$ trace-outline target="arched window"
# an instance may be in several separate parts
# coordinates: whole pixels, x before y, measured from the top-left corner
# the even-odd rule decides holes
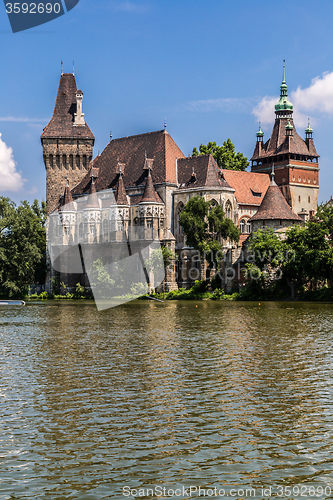
[[[247,218],[242,218],[240,221],[240,229],[242,234],[250,234],[251,232],[251,224]]]
[[[82,239],[83,239],[84,231],[83,223],[81,222],[79,225],[79,238]]]
[[[225,208],[225,214],[227,218],[231,219],[232,217],[232,207],[230,202],[229,199],[226,203]]]
[[[178,234],[183,234],[183,228],[180,224],[180,214],[182,211],[184,207],[184,203],[183,202],[179,202],[177,206],[176,213],[176,222],[178,230]]]

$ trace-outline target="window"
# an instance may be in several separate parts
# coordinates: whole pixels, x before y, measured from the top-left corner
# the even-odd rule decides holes
[[[227,218],[231,219],[232,217],[232,209],[230,201],[227,201],[227,202],[225,206],[225,214]]]
[[[69,226],[64,226],[63,231],[64,229],[64,235],[69,235]]]
[[[260,192],[253,191],[251,188],[251,192],[254,197],[262,197],[262,193]]]
[[[108,232],[108,221],[109,220],[105,219],[103,221],[103,235],[106,236],[107,236]]]
[[[309,195],[308,198],[308,203],[310,203],[311,199]]]
[[[79,238],[82,239],[83,237],[83,225],[82,221],[79,225]]]
[[[301,196],[299,196],[298,199],[299,202],[301,202]]]
[[[240,222],[240,229],[242,234],[250,234],[251,232],[251,224],[249,221],[249,219],[243,218]]]
[[[149,218],[148,220],[147,218],[147,228],[152,229],[153,227],[153,219]]]

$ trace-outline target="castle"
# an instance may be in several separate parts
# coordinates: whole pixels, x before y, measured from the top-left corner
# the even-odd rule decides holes
[[[194,258],[195,251],[188,247],[179,220],[180,213],[191,196],[199,195],[222,207],[226,216],[239,226],[241,232],[240,245],[245,241],[253,229],[270,226],[277,230],[310,218],[316,210],[319,187],[319,164],[310,126],[305,131],[305,141],[297,134],[293,121],[293,106],[288,99],[284,67],[280,98],[275,107],[275,121],[271,137],[265,143],[260,125],[249,172],[221,169],[211,155],[185,156],[166,129],[153,132],[110,140],[103,152],[93,160],[94,136],[86,122],[82,107],[83,92],[77,88],[74,74],[66,73],[61,75],[53,116],[41,135],[47,182],[46,198],[48,214],[59,215],[60,231],[63,245],[67,245],[71,236],[77,231],[87,244],[101,245],[107,242],[120,242],[127,238],[151,241],[157,237],[162,243],[182,257],[167,267],[165,281],[167,289],[190,286],[194,280],[207,277],[207,267]],[[234,247],[230,241],[220,241],[226,250]],[[83,203],[88,194],[92,195],[90,205]],[[276,179],[269,177],[273,169]]]

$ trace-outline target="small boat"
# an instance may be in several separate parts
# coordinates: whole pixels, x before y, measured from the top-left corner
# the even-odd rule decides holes
[[[22,300],[0,300],[0,306],[25,306],[25,302]]]

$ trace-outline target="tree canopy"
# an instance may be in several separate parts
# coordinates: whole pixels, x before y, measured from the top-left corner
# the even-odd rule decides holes
[[[295,290],[302,290],[305,286],[315,289],[324,285],[333,286],[333,205],[321,205],[315,216],[303,226],[291,226],[286,233],[286,237],[283,241],[271,230],[260,230],[250,236],[249,249],[253,262],[248,266],[251,268],[256,267],[258,271],[257,275],[261,281],[263,287],[270,285],[267,272],[279,270],[291,289],[293,297]]]
[[[40,205],[36,199],[31,205],[25,200],[18,206],[8,198],[4,197],[0,197],[0,296],[13,297],[27,294],[28,284],[35,283],[45,283],[45,270],[46,234],[45,230],[46,212],[46,207],[44,202]]]
[[[205,201],[203,197],[199,196],[194,196],[186,203],[180,215],[180,223],[183,228],[187,244],[200,252],[201,256],[205,255],[210,264],[216,263],[216,253],[222,249],[221,239],[229,239],[235,242],[239,242],[240,231],[230,219],[225,217],[224,211],[220,205],[215,205],[210,201]]]
[[[216,161],[219,166],[224,169],[239,170],[244,171],[249,165],[247,158],[240,152],[235,153],[235,147],[231,140],[227,139],[222,146],[218,146],[215,141],[213,142],[208,142],[208,145],[201,144],[198,151],[196,147],[194,147],[192,152],[192,156],[207,154],[212,154]]]

